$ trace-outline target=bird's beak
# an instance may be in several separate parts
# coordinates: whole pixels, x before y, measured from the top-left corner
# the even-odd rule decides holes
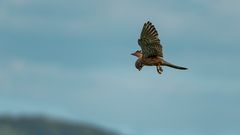
[[[132,53],[130,54],[134,56],[136,54]]]

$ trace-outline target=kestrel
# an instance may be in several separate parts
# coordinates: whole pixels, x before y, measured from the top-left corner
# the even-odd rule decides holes
[[[140,37],[140,39],[138,39],[138,43],[141,48],[141,51],[139,50],[131,54],[135,56],[138,58],[136,62],[135,61],[135,66],[139,71],[141,70],[143,66],[156,66],[157,71],[160,75],[163,71],[161,66],[166,66],[182,70],[186,70],[187,68],[175,65],[168,62],[163,59],[162,44],[161,46],[160,40],[158,37],[158,33],[156,29],[152,23],[148,21],[148,22],[143,25],[142,31]]]

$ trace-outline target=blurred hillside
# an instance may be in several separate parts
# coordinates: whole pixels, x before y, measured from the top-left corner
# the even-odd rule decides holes
[[[0,135],[116,135],[118,134],[101,128],[86,124],[79,124],[67,121],[51,119],[43,117],[0,117]]]

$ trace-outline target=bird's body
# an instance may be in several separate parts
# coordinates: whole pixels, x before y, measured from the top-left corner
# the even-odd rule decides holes
[[[148,22],[144,24],[141,34],[140,39],[138,39],[138,43],[140,46],[142,50],[140,52],[139,50],[131,54],[139,58],[137,60],[135,63],[135,67],[140,71],[141,70],[143,66],[156,66],[158,72],[160,75],[163,70],[162,70],[161,66],[167,66],[178,69],[185,70],[188,68],[177,66],[168,62],[163,59],[162,46],[160,43],[160,39],[158,38],[158,34],[154,26],[151,22],[148,21]]]
[[[146,58],[142,57],[144,58],[140,58],[140,62],[141,61],[143,65],[150,66],[159,66],[163,64],[163,59],[160,57],[152,57]]]

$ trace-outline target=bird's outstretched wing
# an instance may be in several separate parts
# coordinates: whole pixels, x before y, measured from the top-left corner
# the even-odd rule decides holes
[[[163,57],[162,49],[162,45],[160,43],[160,39],[158,37],[158,33],[156,29],[152,23],[148,21],[149,22],[145,23],[142,29],[141,36],[140,34],[140,39],[138,39],[138,43],[140,46],[142,50],[142,52],[144,57],[151,57],[158,56]]]

